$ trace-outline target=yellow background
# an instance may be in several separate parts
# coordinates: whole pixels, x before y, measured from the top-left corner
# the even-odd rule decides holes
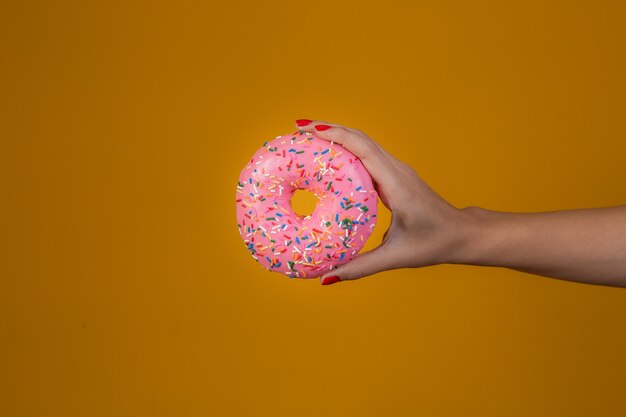
[[[626,412],[626,291],[547,279],[504,269],[444,265],[417,270],[391,271],[358,281],[322,287],[317,280],[299,281],[264,271],[248,254],[237,232],[234,201],[237,174],[264,140],[293,131],[295,118],[318,118],[362,129],[415,169],[438,192],[456,206],[478,205],[497,210],[536,211],[626,204],[626,172],[626,7],[619,1],[422,2],[292,1],[226,2],[3,2],[1,6],[0,179],[0,415],[5,416],[487,416],[623,416]],[[381,219],[368,248],[380,241],[390,216],[381,206]]]

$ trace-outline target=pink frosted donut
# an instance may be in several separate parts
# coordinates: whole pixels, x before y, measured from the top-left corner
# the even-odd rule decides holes
[[[311,278],[319,276],[355,257],[373,231],[376,222],[378,195],[374,188],[369,174],[359,159],[344,147],[320,138],[315,133],[295,132],[264,143],[241,172],[237,186],[236,207],[239,232],[252,257],[268,270],[285,274],[292,278]],[[301,216],[295,213],[291,206],[291,198],[297,189],[307,190],[315,194],[319,200],[314,211],[309,216]]]

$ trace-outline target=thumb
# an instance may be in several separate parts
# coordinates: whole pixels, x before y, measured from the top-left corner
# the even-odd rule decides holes
[[[340,281],[353,280],[359,279],[392,268],[392,259],[385,247],[382,245],[370,251],[357,255],[357,257],[345,264],[321,276],[320,281],[321,285],[329,285]]]

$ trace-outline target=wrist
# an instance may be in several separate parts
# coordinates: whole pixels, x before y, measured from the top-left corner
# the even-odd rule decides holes
[[[475,206],[470,206],[457,210],[455,222],[455,237],[449,251],[446,263],[455,264],[480,264],[481,255],[480,254],[487,236],[489,220],[494,212],[486,209]]]

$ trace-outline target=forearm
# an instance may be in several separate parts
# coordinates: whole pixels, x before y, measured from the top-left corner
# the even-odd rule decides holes
[[[473,207],[460,210],[464,219],[463,241],[453,256],[452,263],[505,267],[544,276],[594,284],[626,287],[626,206],[533,213],[513,213],[499,212]]]

